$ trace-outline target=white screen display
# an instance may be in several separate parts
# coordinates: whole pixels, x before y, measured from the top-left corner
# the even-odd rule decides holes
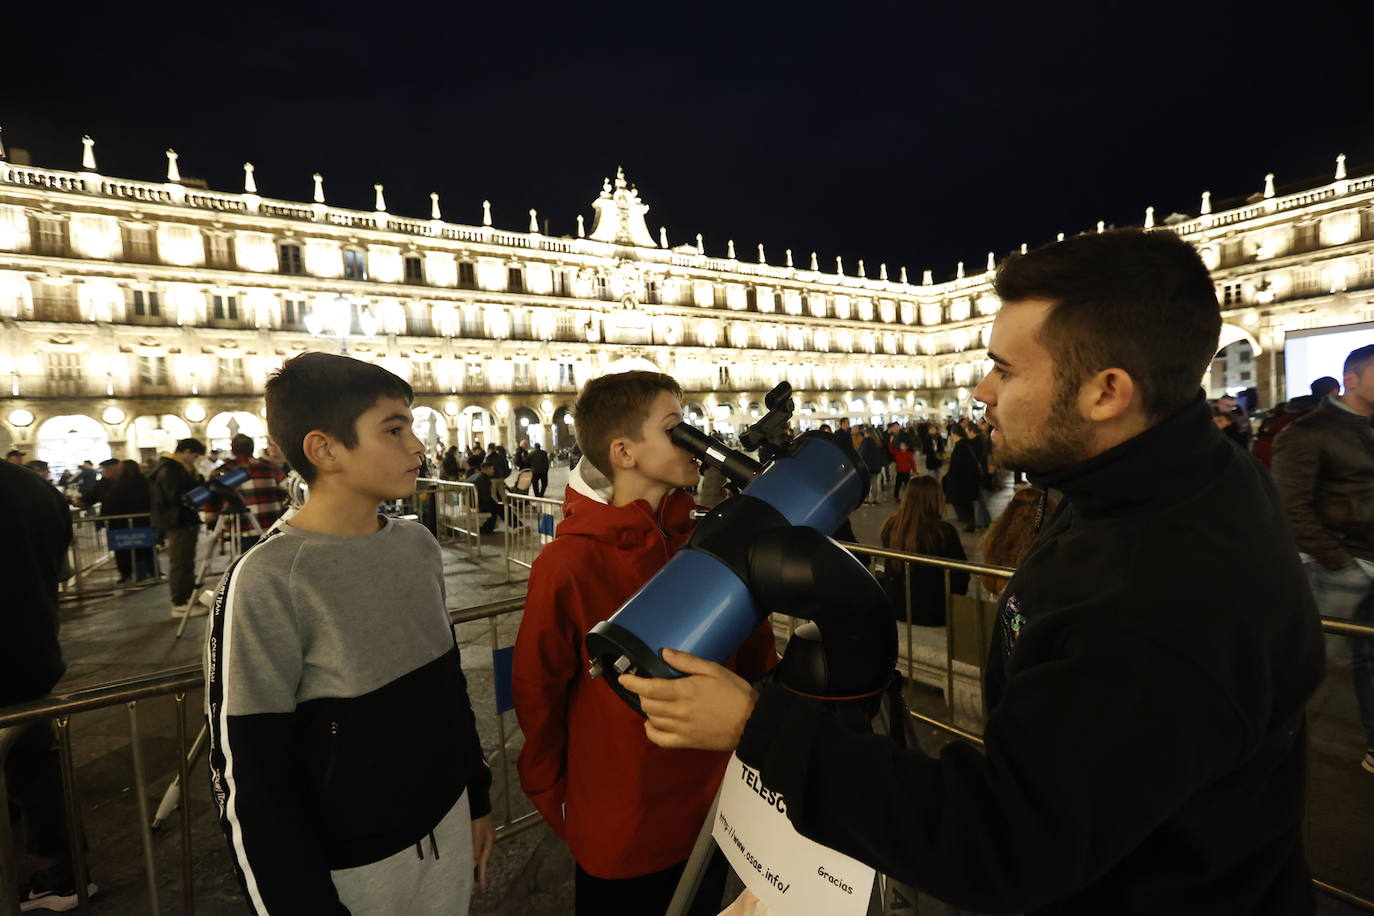
[[[1338,381],[1342,380],[1344,361],[1351,351],[1374,343],[1374,322],[1326,328],[1289,332],[1284,340],[1286,399],[1309,394],[1311,381],[1324,376],[1330,376]]]

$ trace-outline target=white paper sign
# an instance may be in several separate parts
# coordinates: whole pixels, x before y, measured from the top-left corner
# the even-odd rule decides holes
[[[732,755],[724,777],[712,835],[739,876],[769,912],[783,916],[864,916],[868,909],[876,872],[872,868],[798,834],[787,817],[785,799],[765,787],[758,773]]]

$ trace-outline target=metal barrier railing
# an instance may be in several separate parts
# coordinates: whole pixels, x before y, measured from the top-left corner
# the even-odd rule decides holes
[[[148,552],[137,558],[132,555],[135,548],[129,548],[130,555],[128,560],[131,576],[128,581],[120,582],[119,562],[108,541],[110,530],[151,529],[151,522],[148,513],[99,516],[72,513],[72,541],[67,554],[71,577],[58,588],[62,600],[94,597],[144,589],[161,581],[158,551],[155,547],[141,547],[135,549]],[[137,581],[139,567],[151,562],[152,577]]]
[[[73,759],[71,716],[125,704],[128,713],[137,812],[150,912],[156,916],[160,911],[147,790],[148,784],[143,755],[139,717],[139,701],[172,695],[176,711],[179,785],[188,787],[191,749],[187,739],[187,696],[205,687],[201,665],[192,665],[0,708],[0,804],[8,800],[4,763],[17,738],[33,723],[52,719],[57,737],[72,864],[80,912],[90,913],[86,884],[87,866],[81,797]],[[513,817],[505,713],[497,712],[498,752],[504,789],[503,816],[495,831],[498,842],[537,824],[543,819],[536,813]],[[10,818],[0,815],[0,914],[18,913],[19,887]],[[183,791],[180,806],[183,913],[194,914],[195,901],[192,868],[190,793]],[[496,618],[523,610],[523,596],[449,613],[454,625],[481,620],[490,620],[492,649],[499,648]]]
[[[529,569],[545,543],[552,540],[557,525],[563,518],[562,502],[558,500],[519,494],[507,491],[505,498],[505,554],[506,582],[512,582],[512,567],[517,566]]]
[[[421,478],[417,482],[416,503],[432,500],[435,535],[444,543],[455,543],[466,552],[468,559],[476,561],[482,557],[482,531],[483,513],[479,512],[476,486],[468,482]],[[424,510],[429,507],[421,506],[420,516],[425,519]]]
[[[71,717],[80,713],[127,704],[144,861],[152,912],[157,913],[156,874],[152,855],[145,775],[142,761],[137,704],[139,700],[170,695],[175,698],[178,741],[178,773],[182,786],[188,785],[187,694],[205,686],[200,665],[192,665],[0,709],[0,802],[5,798],[3,767],[5,755],[23,729],[33,722],[52,718],[57,732],[74,872],[79,876],[86,875],[80,797],[72,756]],[[1010,569],[846,543],[854,554],[904,563],[907,603],[904,616],[908,622],[906,667],[910,677],[916,670],[912,632],[911,565],[942,568],[945,581],[946,618],[947,700],[953,706],[954,668],[963,648],[954,632],[970,611],[954,601],[949,588],[950,572],[965,572],[975,576],[1006,578],[1014,572]],[[540,823],[537,812],[514,818],[504,713],[495,714],[504,791],[504,816],[496,831],[499,840]],[[0,818],[0,914],[17,899],[13,849],[8,818]],[[524,598],[514,598],[450,613],[454,624],[486,619],[490,622],[492,648],[498,648],[497,618],[523,609]],[[186,914],[194,913],[189,797],[184,794],[181,810],[182,844],[182,887]],[[980,600],[972,604],[975,621],[966,625],[972,628],[978,675],[984,673],[982,660],[992,633],[983,620],[987,604]],[[913,710],[909,714],[918,722],[978,746],[983,744],[981,733]],[[1335,618],[1321,618],[1324,632],[1374,640],[1374,627]],[[1314,878],[1317,890],[1374,913],[1374,902],[1349,890]],[[81,912],[90,912],[83,881],[76,881]],[[792,617],[788,633],[796,626]]]

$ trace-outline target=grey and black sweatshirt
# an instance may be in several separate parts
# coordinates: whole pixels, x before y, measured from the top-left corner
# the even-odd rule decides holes
[[[473,818],[490,813],[489,778],[445,604],[441,552],[430,531],[408,520],[384,519],[378,532],[360,536],[339,536],[301,530],[283,522],[229,568],[216,596],[205,652],[212,788],[235,864],[254,913],[344,913],[329,872],[378,862],[426,838],[466,789]]]

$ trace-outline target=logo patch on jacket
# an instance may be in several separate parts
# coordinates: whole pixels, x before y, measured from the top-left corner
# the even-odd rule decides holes
[[[1018,596],[1013,595],[1007,598],[1002,610],[1002,617],[1005,652],[1010,654],[1026,623],[1026,618],[1021,609],[1021,605]]]

